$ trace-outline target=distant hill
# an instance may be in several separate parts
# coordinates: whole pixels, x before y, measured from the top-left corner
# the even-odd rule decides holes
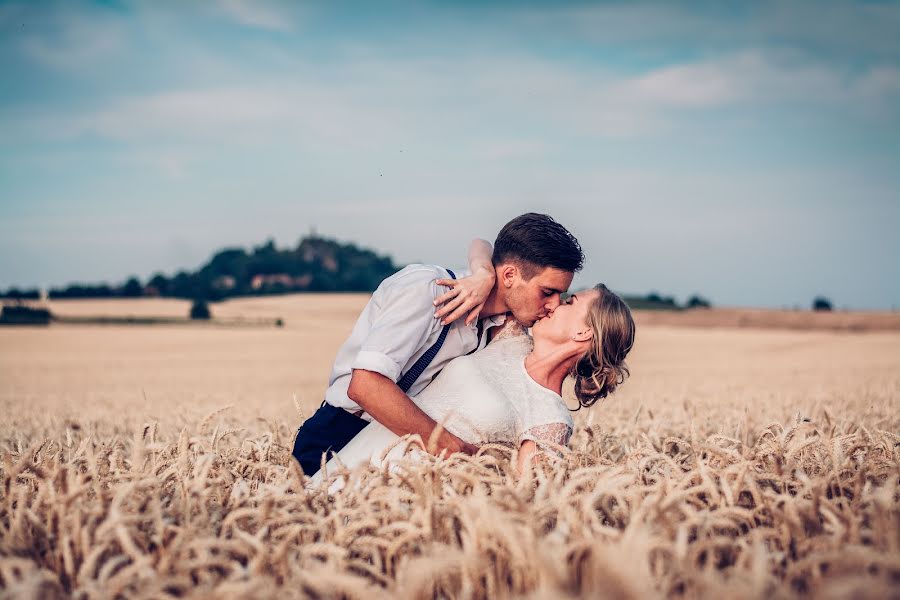
[[[48,294],[50,299],[165,297],[217,301],[232,297],[304,292],[372,292],[386,278],[402,268],[389,257],[351,243],[346,243],[312,234],[301,239],[296,247],[279,249],[271,239],[249,251],[239,247],[225,248],[214,254],[209,261],[194,272],[183,270],[169,276],[159,272],[143,283],[136,275],[120,285],[74,283],[64,287],[51,288]],[[693,296],[682,306],[671,297],[652,292],[646,296],[628,295],[623,297],[630,308],[644,310],[679,310],[687,308],[708,308],[711,303],[699,296]],[[42,296],[38,289],[23,290],[11,288],[0,297],[15,300],[37,300]]]
[[[242,248],[227,248],[218,252],[204,265],[195,272],[180,271],[170,277],[158,272],[144,283],[134,276],[121,285],[75,283],[63,288],[52,288],[49,292],[50,299],[159,296],[190,299],[201,298],[214,301],[236,296],[275,294],[291,292],[371,292],[386,278],[402,268],[389,257],[355,245],[313,235],[301,239],[295,248],[278,249],[271,239],[249,251]],[[11,287],[3,296],[7,298],[36,299],[40,296],[38,290],[20,290]]]

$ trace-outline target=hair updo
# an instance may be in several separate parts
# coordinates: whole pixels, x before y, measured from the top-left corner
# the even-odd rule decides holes
[[[589,308],[587,320],[593,331],[590,349],[578,359],[571,370],[575,381],[575,395],[579,402],[579,407],[589,407],[616,390],[617,386],[623,383],[629,372],[624,360],[634,343],[636,327],[630,310],[626,303],[603,284],[599,284],[593,289],[599,292]]]

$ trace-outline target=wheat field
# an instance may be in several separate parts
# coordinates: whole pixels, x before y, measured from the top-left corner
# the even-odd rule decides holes
[[[341,493],[307,488],[289,452],[296,426],[320,403],[332,359],[367,297],[343,294],[234,300],[212,307],[216,317],[283,317],[285,328],[63,325],[40,329],[0,327],[0,596],[15,598],[272,598],[694,598],[900,598],[900,333],[676,326],[638,315],[638,340],[629,361],[633,377],[601,405],[578,412],[570,452],[519,478],[507,449],[486,447],[481,455],[407,463],[395,472],[359,469]],[[176,301],[59,302],[51,308],[60,315],[185,315],[187,304]]]

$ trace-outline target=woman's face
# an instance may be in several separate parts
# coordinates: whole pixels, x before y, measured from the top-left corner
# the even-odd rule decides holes
[[[574,293],[563,303],[558,306],[550,315],[539,320],[534,324],[532,332],[536,339],[542,339],[559,343],[574,340],[589,328],[587,320],[591,304],[599,294],[598,290],[590,289]]]

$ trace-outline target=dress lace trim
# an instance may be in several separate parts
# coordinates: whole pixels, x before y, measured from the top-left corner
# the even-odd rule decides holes
[[[510,315],[507,315],[506,320],[503,325],[498,326],[495,333],[491,339],[491,343],[504,339],[523,336],[530,337],[528,334],[527,329],[517,321]]]
[[[549,423],[530,428],[523,433],[522,440],[531,440],[539,444],[545,444],[561,446],[567,446],[573,431],[569,425],[564,423]]]

